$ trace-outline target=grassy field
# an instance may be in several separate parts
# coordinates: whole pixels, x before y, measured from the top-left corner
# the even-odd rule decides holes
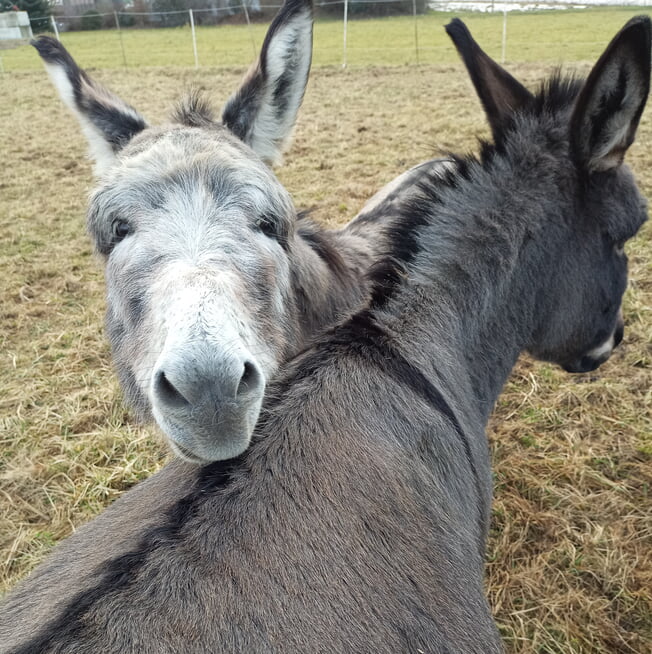
[[[510,13],[507,22],[506,60],[516,62],[543,62],[559,64],[563,62],[597,58],[605,44],[628,18],[647,10],[631,8],[603,8],[590,11],[590,21],[585,10],[572,11]],[[125,60],[128,68],[165,66],[194,67],[194,61],[190,27],[165,29],[127,29],[119,33],[115,30],[96,32],[65,32],[61,34],[62,41],[89,68],[122,68]],[[412,16],[388,19],[353,20],[348,23],[347,65],[352,66],[387,65],[403,65],[417,62],[414,22]],[[245,66],[252,59],[254,46],[261,47],[267,25],[253,24],[250,31],[245,25],[197,28],[197,46],[200,65],[214,67]],[[417,18],[418,62],[435,64],[456,63],[457,58],[442,27],[452,15],[434,12]],[[315,29],[314,65],[337,65],[343,62],[343,24],[340,19],[318,20]],[[476,12],[463,15],[473,32],[491,56],[501,57],[503,14],[481,14]],[[34,51],[27,45],[10,50],[0,50],[0,58],[5,71],[36,70],[42,67]]]
[[[0,139],[3,151],[0,201],[0,588],[9,588],[43,558],[50,548],[132,485],[156,471],[166,460],[167,451],[153,428],[138,426],[122,405],[103,332],[103,281],[84,230],[84,207],[92,179],[85,144],[74,121],[63,108],[30,49],[2,51],[6,74],[0,77]],[[652,227],[649,223],[629,248],[631,283],[625,300],[626,331],[624,343],[607,364],[591,375],[570,376],[551,366],[522,359],[500,398],[490,429],[495,475],[495,502],[487,571],[488,594],[510,654],[650,654],[652,647]],[[486,130],[481,110],[450,46],[441,39],[443,16],[429,16],[419,22],[437,36],[439,64],[402,66],[412,55],[399,49],[361,50],[359,64],[374,59],[376,66],[317,67],[312,74],[293,145],[279,174],[301,208],[312,208],[317,219],[336,226],[351,218],[376,189],[408,167],[443,150],[470,150]],[[562,58],[580,62],[572,66],[582,72],[632,11],[593,11],[509,17],[511,71],[531,87]],[[101,71],[96,75],[155,122],[162,121],[179,92],[192,85],[209,90],[217,104],[225,101],[244,69],[181,68],[191,61],[171,56],[177,67]],[[648,196],[652,190],[652,112],[648,108],[629,160]],[[63,39],[84,66],[116,68],[116,60],[104,59],[98,42],[116,34],[65,34]],[[336,63],[340,25],[324,23],[317,26],[316,63]],[[495,56],[499,46],[500,20],[479,15],[468,21]],[[367,29],[382,24],[385,34],[372,30],[373,42],[385,43],[410,25],[400,20],[356,23],[360,43]],[[138,51],[134,36],[132,59],[160,67],[166,46],[161,40]],[[251,59],[251,43],[246,41],[241,54],[228,65],[241,66]],[[151,39],[176,38],[183,30],[147,32]],[[587,42],[582,51],[569,35]]]

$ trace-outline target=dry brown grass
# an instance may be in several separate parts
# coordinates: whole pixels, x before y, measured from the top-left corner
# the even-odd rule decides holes
[[[0,191],[1,393],[0,400],[0,583],[7,589],[42,559],[50,547],[136,482],[160,468],[167,451],[153,430],[136,425],[122,406],[102,329],[103,283],[84,230],[85,193],[91,184],[90,167],[75,123],[62,108],[43,73],[24,72],[0,79],[0,140],[4,152]],[[627,339],[612,360],[591,376],[568,376],[550,366],[522,360],[504,391],[491,424],[496,486],[488,571],[489,595],[510,653],[650,653],[652,638],[652,333],[652,229],[649,224],[629,248],[632,283],[626,299]],[[407,167],[443,149],[471,150],[476,135],[486,133],[481,111],[458,65],[344,71],[325,68],[314,70],[294,143],[280,176],[300,206],[313,208],[316,218],[331,225],[341,224],[359,209],[372,192]],[[216,100],[224,100],[242,72],[149,70],[97,74],[154,121],[161,120],[180,89],[192,83],[212,90]],[[630,160],[648,194],[652,188],[652,129],[649,110]],[[545,70],[532,64],[511,69],[529,84],[539,79]]]

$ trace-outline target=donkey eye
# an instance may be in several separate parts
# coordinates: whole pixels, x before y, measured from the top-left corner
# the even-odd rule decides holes
[[[262,233],[271,238],[278,238],[277,227],[277,223],[273,216],[265,215],[259,218],[256,222],[256,226]]]
[[[118,242],[122,240],[131,233],[131,229],[129,223],[123,220],[115,220],[112,224],[112,233],[114,238],[114,242]]]

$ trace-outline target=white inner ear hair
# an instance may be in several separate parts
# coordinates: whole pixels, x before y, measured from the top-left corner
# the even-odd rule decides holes
[[[264,161],[271,165],[280,163],[281,152],[288,144],[304,92],[311,60],[312,48],[311,42],[312,28],[312,17],[307,11],[295,17],[286,25],[279,29],[270,43],[267,51],[266,66],[268,78],[265,82],[264,95],[260,110],[254,120],[254,125],[251,131],[251,146]],[[273,100],[276,87],[286,71],[290,62],[294,70],[285,98],[287,105],[282,115],[278,115]]]
[[[95,163],[94,172],[96,176],[100,176],[115,160],[115,155],[110,145],[105,138],[103,133],[78,109],[74,95],[73,87],[63,67],[55,64],[45,63],[46,70],[65,105],[74,113],[78,120],[89,145],[89,153]]]

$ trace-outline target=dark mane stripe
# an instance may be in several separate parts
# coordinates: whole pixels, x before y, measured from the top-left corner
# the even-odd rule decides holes
[[[371,309],[382,308],[393,296],[406,277],[409,264],[414,260],[421,248],[419,236],[420,229],[431,223],[434,208],[442,203],[441,194],[443,189],[457,187],[460,180],[468,178],[470,167],[475,160],[462,158],[454,155],[449,155],[454,167],[447,170],[424,171],[422,177],[414,183],[417,192],[410,195],[408,200],[396,208],[396,217],[384,228],[382,240],[387,244],[386,251],[370,269],[367,275],[371,290]]]
[[[136,548],[105,563],[96,573],[102,578],[97,585],[92,588],[82,591],[72,598],[61,610],[60,617],[53,620],[27,643],[6,654],[41,654],[59,642],[65,643],[74,639],[78,633],[85,628],[84,615],[95,603],[100,601],[112,592],[128,586],[135,578],[138,571],[146,562],[150,552],[167,545],[174,545],[179,539],[187,520],[193,516],[199,501],[229,484],[233,474],[242,464],[242,456],[231,460],[217,462],[199,469],[195,485],[192,491],[178,501],[167,513],[167,522],[145,533]]]

